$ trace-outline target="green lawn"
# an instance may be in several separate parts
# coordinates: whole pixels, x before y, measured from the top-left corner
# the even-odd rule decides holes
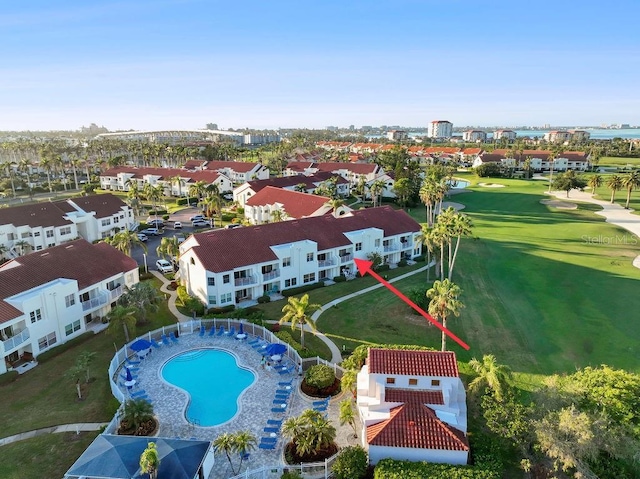
[[[598,162],[598,166],[603,166],[607,167],[614,166],[622,167],[633,166],[635,167],[640,166],[640,158],[634,157],[601,157]]]
[[[491,179],[491,183],[505,183],[506,188],[471,188],[469,193],[456,195],[453,200],[464,204],[475,225],[474,234],[478,239],[463,241],[454,278],[464,291],[462,299],[466,306],[460,317],[451,319],[449,327],[472,347],[468,353],[451,341],[451,347],[462,361],[491,352],[515,370],[528,376],[571,370],[577,367],[604,363],[639,372],[640,326],[629,312],[640,308],[640,299],[636,293],[640,271],[630,264],[640,252],[639,244],[605,244],[633,240],[626,231],[606,223],[602,217],[594,214],[597,206],[585,205],[574,211],[553,210],[542,204],[544,186],[532,181]],[[320,329],[336,336],[364,341],[420,344],[439,347],[439,330],[429,326],[390,292],[379,290],[344,303],[322,315],[319,321]],[[395,284],[402,292],[417,287],[428,288],[425,275]],[[423,211],[416,209],[410,213],[419,221],[423,221]]]

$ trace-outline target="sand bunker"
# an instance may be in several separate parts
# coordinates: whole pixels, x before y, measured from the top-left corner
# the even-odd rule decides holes
[[[482,187],[493,188],[502,188],[506,186],[501,184],[487,183],[479,183],[478,185]]]
[[[546,200],[541,200],[540,203],[556,208],[561,209],[572,210],[577,209],[577,204],[559,200],[548,200],[544,199]]]
[[[448,209],[446,208],[452,207],[457,211],[461,210],[465,208],[465,205],[459,203],[453,202],[443,202],[442,207],[444,209]]]

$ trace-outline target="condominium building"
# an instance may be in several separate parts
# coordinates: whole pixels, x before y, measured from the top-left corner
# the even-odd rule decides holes
[[[428,127],[427,136],[430,138],[449,138],[453,136],[453,125],[450,121],[437,120],[429,122]]]
[[[387,131],[386,137],[387,135],[387,139],[394,141],[400,141],[408,139],[408,135],[406,131],[402,130],[392,130],[388,132]]]
[[[544,140],[551,142],[563,142],[571,140],[572,136],[570,132],[562,130],[553,130],[544,134]]]
[[[486,141],[487,135],[485,131],[479,130],[468,130],[463,133],[463,140],[470,142],[482,142]]]
[[[13,368],[21,372],[34,366],[39,354],[94,328],[104,328],[100,319],[106,316],[117,299],[127,288],[139,283],[138,266],[134,260],[104,242],[93,244],[81,239],[17,258],[0,266],[0,353],[5,359],[0,364],[0,375]]]
[[[493,136],[494,140],[498,140],[505,139],[509,141],[512,141],[516,139],[517,135],[515,131],[507,129],[502,129],[494,131]]]
[[[571,135],[571,140],[576,142],[580,142],[587,141],[590,139],[590,133],[587,131],[583,130],[582,130],[573,129],[568,131]]]
[[[197,297],[210,308],[227,306],[255,300],[261,296],[279,292],[285,289],[328,280],[341,275],[352,277],[356,272],[354,258],[365,259],[372,253],[379,253],[385,263],[393,265],[404,259],[410,260],[421,254],[420,225],[403,211],[387,207],[380,207],[354,211],[341,216],[327,215],[282,222],[225,230],[217,230],[193,235],[180,246],[179,275],[190,294]]]

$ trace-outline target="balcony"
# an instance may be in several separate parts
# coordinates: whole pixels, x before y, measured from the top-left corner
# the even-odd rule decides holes
[[[5,352],[8,352],[13,349],[20,346],[30,338],[30,334],[29,329],[25,328],[25,329],[6,340],[2,342]]]
[[[335,262],[332,257],[324,260],[318,260],[318,266],[321,268],[329,267],[335,265]]]
[[[280,271],[279,269],[275,269],[270,272],[266,273],[263,274],[263,281],[269,281],[277,278],[280,277]]]
[[[110,297],[111,301],[115,301],[118,298],[123,294],[123,289],[122,285],[120,285],[115,288],[111,290],[110,291]]]
[[[235,278],[234,283],[235,281],[235,286],[243,286],[252,285],[257,283],[256,278],[251,275],[249,275],[249,276],[241,278]]]
[[[97,296],[89,299],[85,301],[81,301],[82,307],[85,312],[89,310],[97,308],[102,306],[106,304],[108,300],[106,293],[102,292]]]
[[[383,251],[385,252],[389,252],[398,250],[398,246],[395,244],[386,244],[388,245],[383,245]]]
[[[353,260],[353,254],[351,253],[349,254],[348,254],[341,256],[341,263],[343,264]]]

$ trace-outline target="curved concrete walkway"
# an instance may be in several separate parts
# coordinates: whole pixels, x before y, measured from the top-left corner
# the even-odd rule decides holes
[[[178,309],[176,305],[177,295],[177,291],[169,289],[170,282],[164,275],[157,271],[151,271],[149,272],[161,281],[162,281],[162,285],[160,289],[161,292],[166,295],[168,307],[170,311],[176,318],[180,322],[186,322],[190,321],[195,318],[182,314]]]
[[[98,431],[109,424],[107,423],[74,423],[76,424],[71,424],[47,427],[18,434],[0,439],[0,446],[9,444],[26,439],[47,434],[73,432],[78,434],[81,432]]]

